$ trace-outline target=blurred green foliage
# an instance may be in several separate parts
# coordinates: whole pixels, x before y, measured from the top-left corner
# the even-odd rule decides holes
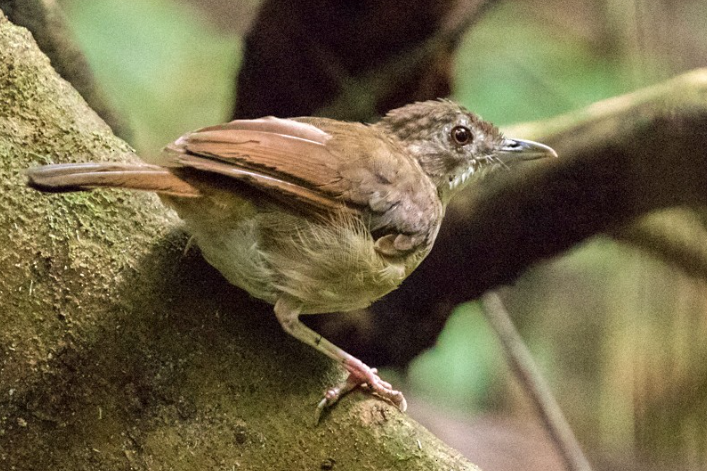
[[[73,30],[95,72],[98,82],[105,89],[115,108],[127,118],[135,136],[133,144],[146,157],[152,156],[163,146],[187,131],[222,121],[230,114],[234,79],[240,56],[240,37],[219,32],[200,14],[199,10],[183,3],[169,0],[149,0],[137,2],[127,2],[119,0],[66,0],[63,5]]]
[[[497,125],[542,119],[585,106],[598,100],[628,91],[629,86],[622,75],[621,64],[596,45],[569,28],[555,28],[545,23],[540,16],[533,17],[532,11],[520,2],[505,2],[493,10],[467,34],[456,58],[455,98]]]
[[[437,346],[417,358],[410,367],[408,373],[408,382],[415,388],[416,393],[434,399],[435,403],[442,404],[449,409],[471,411],[478,410],[489,398],[489,393],[492,389],[492,382],[496,376],[495,371],[502,370],[504,359],[492,331],[486,323],[478,305],[472,303],[461,305],[447,323],[444,330],[438,339]]]

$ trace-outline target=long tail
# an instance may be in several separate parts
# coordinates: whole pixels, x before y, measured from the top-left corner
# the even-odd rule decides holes
[[[80,163],[76,164],[55,164],[27,169],[28,185],[40,191],[57,193],[88,190],[100,187],[106,187],[150,191],[177,196],[194,197],[202,195],[198,189],[177,176],[168,169],[160,166],[146,164],[142,165],[117,163]]]

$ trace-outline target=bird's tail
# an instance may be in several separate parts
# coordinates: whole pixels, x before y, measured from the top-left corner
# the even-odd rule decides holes
[[[187,197],[195,197],[201,195],[198,189],[175,174],[167,168],[155,165],[141,164],[107,163],[85,163],[55,164],[27,169],[28,185],[40,191],[57,193],[88,190],[103,187],[149,191],[176,196]]]

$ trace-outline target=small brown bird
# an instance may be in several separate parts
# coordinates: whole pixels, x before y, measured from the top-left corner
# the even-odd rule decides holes
[[[392,111],[376,124],[368,125],[311,117],[238,120],[188,133],[165,148],[163,165],[108,163],[58,164],[29,169],[29,186],[46,192],[64,192],[106,187],[153,191],[185,221],[187,228],[206,259],[232,283],[256,297],[274,305],[275,315],[285,332],[341,363],[350,374],[346,382],[327,390],[317,409],[317,420],[322,410],[337,401],[343,394],[361,384],[405,410],[405,398],[373,370],[300,322],[299,315],[352,310],[365,307],[395,288],[419,265],[432,248],[450,198],[469,182],[471,177],[511,162],[557,156],[551,148],[534,142],[505,138],[496,127],[449,100],[415,103]]]

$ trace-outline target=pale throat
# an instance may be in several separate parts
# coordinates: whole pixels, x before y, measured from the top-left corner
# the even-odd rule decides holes
[[[452,159],[447,156],[445,150],[441,149],[437,152],[430,152],[430,142],[418,142],[407,145],[409,151],[412,155],[416,156],[415,160],[419,163],[423,171],[431,180],[435,185],[441,200],[445,204],[449,202],[450,198],[469,183],[479,168],[479,162],[475,160]]]

